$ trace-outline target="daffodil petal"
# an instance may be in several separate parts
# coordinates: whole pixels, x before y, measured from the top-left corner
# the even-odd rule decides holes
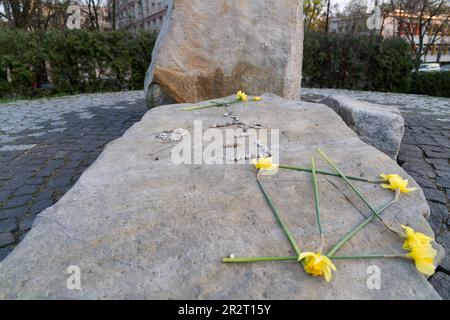
[[[329,282],[331,279],[331,271],[329,267],[325,267],[323,270],[324,277],[327,282]]]
[[[302,252],[299,257],[298,260],[299,261],[300,261],[309,256],[314,256],[314,253],[312,252]]]
[[[430,276],[434,274],[435,272],[435,267],[432,262],[428,261],[418,260],[415,264],[418,271],[426,275]]]

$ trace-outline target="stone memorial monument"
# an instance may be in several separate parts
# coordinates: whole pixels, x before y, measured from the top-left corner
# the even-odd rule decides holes
[[[303,9],[301,0],[286,0],[268,1],[252,0],[240,1],[218,0],[211,1],[195,0],[175,0],[169,6],[165,21],[153,52],[152,61],[146,76],[145,89],[148,105],[152,107],[170,103],[195,102],[229,95],[243,88],[255,94],[270,92],[288,99],[299,99],[301,82],[303,42]]]

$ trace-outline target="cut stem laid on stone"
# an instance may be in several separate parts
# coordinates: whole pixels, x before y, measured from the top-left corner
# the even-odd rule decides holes
[[[281,164],[280,163],[279,168],[284,169],[297,171],[306,172],[310,172],[311,174],[311,168],[309,168],[297,166],[285,165]],[[383,181],[379,180],[371,180],[367,178],[350,176],[346,176],[347,179],[353,180],[371,183],[380,183]],[[317,174],[333,176],[337,177],[341,177],[340,174],[324,171],[320,170],[316,170]]]
[[[215,101],[211,101],[209,105],[202,106],[198,106],[183,108],[182,111],[190,111],[204,109],[214,107],[219,107],[226,106],[232,104],[243,102],[245,102],[246,101],[238,100],[235,100],[231,101],[225,101],[221,102]]]
[[[382,212],[393,204],[398,200],[398,195],[396,194],[395,198],[381,207],[377,210],[377,215],[371,215],[345,235],[327,254],[327,256],[331,256],[335,253],[348,241],[356,234],[366,226],[372,222],[375,217],[380,215]]]
[[[373,207],[368,201],[365,197],[352,183],[342,172],[328,157],[328,156],[323,153],[320,149],[317,149],[317,150],[319,154],[339,175],[341,177],[345,180],[350,187],[366,205],[372,212],[373,215],[378,216],[377,210],[373,208]]]
[[[267,257],[263,257],[241,258],[232,258],[228,257],[226,258],[222,258],[222,262],[227,263],[248,263],[259,262],[282,261],[297,261],[299,257],[291,256],[269,256]],[[326,256],[332,260],[340,260],[363,259],[369,259],[392,258],[405,258],[409,259],[408,255],[403,253],[401,254],[385,254],[363,255],[357,255],[335,256]]]
[[[319,252],[322,252],[324,244],[324,238],[321,225],[320,216],[319,195],[318,185],[317,181],[316,168],[314,158],[311,158],[312,170],[312,180],[314,195],[314,201],[316,214],[316,218],[321,239],[321,244]]]
[[[200,106],[196,106],[184,108],[183,107],[182,111],[190,111],[204,109],[214,107],[228,106],[226,105],[242,102],[244,102],[240,100],[236,100],[234,101],[226,101],[222,102],[210,101],[208,105]]]
[[[335,253],[340,247],[358,232],[371,222],[376,217],[381,221],[386,228],[391,231],[398,235],[397,233],[388,226],[380,216],[380,213],[394,203],[399,199],[400,193],[396,191],[394,200],[391,201],[378,210],[375,210],[373,207],[364,196],[353,184],[342,172],[325,153],[318,149],[318,152],[323,159],[331,166],[332,166],[337,173],[345,180],[350,187],[367,206],[372,212],[372,215],[348,233],[336,246],[332,248],[329,254]]]
[[[277,220],[282,228],[290,243],[297,255],[297,260],[299,255],[300,257],[301,252],[293,236],[289,230],[287,226],[281,217],[278,211],[278,210],[266,191],[259,178],[259,172],[261,171],[258,171],[256,178],[259,187],[261,191],[264,196]]]

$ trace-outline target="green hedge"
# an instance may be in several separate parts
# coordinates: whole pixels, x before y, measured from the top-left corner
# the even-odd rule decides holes
[[[428,95],[434,96],[449,97],[450,99],[450,72],[435,72],[429,73],[421,72],[419,73],[414,73],[412,76],[412,82],[410,92],[412,93]]]
[[[434,73],[420,73],[412,72],[414,65],[411,55],[410,46],[408,42],[401,38],[395,37],[383,39],[379,37],[353,34],[319,33],[309,32],[305,34],[304,49],[303,78],[303,87],[335,88],[357,90],[365,90],[408,93],[421,94],[435,96],[450,97],[450,72]]]
[[[0,30],[0,99],[41,96],[47,94],[58,95],[91,92],[142,89],[146,70],[150,62],[156,35],[143,32],[135,34],[124,32],[96,32],[79,30],[69,31],[31,32]],[[450,73],[412,73],[413,66],[409,44],[401,38],[382,39],[378,37],[349,34],[321,33],[305,33],[303,73],[303,85],[307,87],[342,88],[346,89],[414,93],[450,97]],[[41,83],[47,83],[50,78],[53,86],[50,93],[39,88]],[[9,82],[7,69],[11,77]]]
[[[66,94],[131,89],[142,89],[146,70],[151,60],[151,53],[156,38],[155,34],[143,33],[131,34],[127,32],[97,32],[78,30],[72,31],[52,31],[44,33],[38,32],[4,31],[0,32],[0,98],[29,97],[42,95],[46,94],[45,90],[39,89],[41,83],[47,83],[50,78],[53,85],[52,94]],[[7,69],[10,69],[10,83],[7,79]]]
[[[320,33],[306,33],[304,45],[303,82],[304,86],[311,87],[341,88],[345,89],[391,91],[404,91],[409,88],[410,76],[413,65],[409,53],[409,47],[405,40],[398,38],[392,38],[384,40],[379,37],[352,34]]]

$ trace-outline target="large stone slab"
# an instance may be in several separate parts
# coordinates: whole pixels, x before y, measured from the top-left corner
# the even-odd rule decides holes
[[[344,95],[331,95],[319,102],[325,104],[334,110],[344,121],[348,126],[354,130],[363,141],[373,146],[379,150],[385,153],[396,161],[399,151],[401,142],[404,132],[404,120],[398,108],[394,106],[381,105],[364,101],[353,99]]]
[[[258,94],[265,92],[272,92],[289,99],[296,99],[300,97],[303,45],[303,17],[302,0],[249,0],[243,1],[217,0],[213,1],[195,0],[175,0],[169,5],[167,14],[152,55],[152,62],[147,72],[145,83],[146,94],[149,107],[175,102],[193,102],[225,96],[242,89]]]
[[[392,159],[360,140],[333,111],[324,105],[285,100],[267,93],[262,101],[187,112],[181,110],[186,104],[154,108],[120,138],[110,144],[70,191],[56,204],[39,215],[32,229],[19,245],[0,265],[0,299],[52,298],[76,298],[99,299],[109,298],[176,299],[357,299],[439,299],[438,295],[424,276],[417,272],[412,262],[404,260],[374,260],[336,261],[337,271],[330,282],[306,275],[297,262],[274,262],[250,264],[223,264],[220,259],[232,253],[237,257],[256,256],[294,255],[291,248],[259,190],[255,180],[255,168],[249,164],[185,164],[175,165],[171,159],[172,150],[179,142],[161,141],[163,131],[182,128],[193,135],[195,120],[203,120],[204,127],[224,121],[224,111],[234,112],[244,123],[258,123],[268,129],[279,129],[280,163],[308,166],[318,147],[325,151],[347,174],[375,176],[382,172],[397,173],[409,178],[412,186],[418,186]],[[264,183],[302,250],[316,250],[320,242],[317,232],[310,174],[280,170],[276,175],[262,177]],[[322,223],[328,249],[353,227],[362,221],[370,213],[341,179],[319,176]],[[402,253],[402,241],[386,230],[379,221],[375,221],[352,239],[338,254]],[[434,234],[425,219],[430,213],[421,189],[404,197],[384,213],[386,221],[395,225],[406,223],[423,233]],[[356,183],[373,205],[378,207],[392,199],[393,193],[375,184]],[[66,272],[69,265],[80,266],[82,290],[69,290],[65,284],[69,276]],[[381,273],[381,289],[367,288],[368,266],[378,266]],[[323,170],[327,166],[318,158],[317,166]]]

